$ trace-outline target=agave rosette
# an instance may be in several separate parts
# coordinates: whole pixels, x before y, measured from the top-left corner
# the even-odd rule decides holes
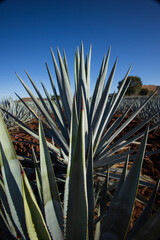
[[[145,131],[140,131],[145,126],[160,112],[158,111],[150,115],[131,130],[121,137],[117,138],[120,134],[128,125],[141,111],[147,104],[153,96],[154,93],[150,96],[136,109],[134,113],[129,116],[126,121],[122,122],[130,109],[129,107],[117,120],[110,124],[111,120],[123,99],[129,83],[127,80],[131,67],[129,69],[125,76],[122,84],[117,93],[110,96],[110,90],[117,64],[117,59],[106,81],[109,60],[111,48],[109,48],[107,56],[104,56],[99,75],[96,82],[92,97],[90,97],[90,77],[91,55],[91,46],[90,48],[89,55],[84,61],[84,54],[83,45],[82,43],[80,54],[78,47],[75,56],[75,91],[74,95],[76,102],[76,108],[78,121],[79,121],[82,101],[83,98],[85,138],[85,151],[86,163],[87,165],[89,148],[92,138],[93,152],[93,169],[98,173],[104,173],[106,168],[110,167],[116,163],[124,162],[128,154],[130,154],[130,160],[135,159],[136,151],[133,149],[128,149],[131,143],[136,143],[143,135]],[[26,73],[36,92],[39,98],[39,101],[37,98],[18,75],[17,76],[37,107],[43,117],[42,122],[44,123],[44,127],[47,127],[46,136],[54,139],[54,144],[47,142],[47,144],[51,151],[55,153],[60,161],[67,164],[69,160],[70,136],[71,117],[73,101],[73,96],[70,83],[69,74],[65,52],[63,50],[63,59],[58,48],[59,68],[56,59],[52,50],[51,51],[60,97],[58,96],[56,88],[47,63],[46,65],[52,88],[54,96],[54,101],[51,100],[51,97],[42,83],[42,86],[48,100],[49,106],[48,106],[31,78],[27,72]],[[30,134],[37,139],[39,139],[38,134],[29,128],[21,121],[18,118],[14,117],[18,124]],[[160,124],[158,123],[151,127],[149,131],[153,131]],[[145,152],[146,155],[153,154],[153,152]],[[127,151],[119,152],[119,151],[127,148]],[[31,110],[34,115],[38,118],[34,112],[34,110]],[[116,177],[114,173],[112,175]]]

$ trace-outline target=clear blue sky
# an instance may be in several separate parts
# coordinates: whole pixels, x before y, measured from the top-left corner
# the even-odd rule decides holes
[[[88,53],[90,44],[92,42],[91,83],[93,89],[97,78],[104,53],[108,51],[109,45],[111,45],[111,53],[109,67],[110,70],[117,56],[118,58],[118,63],[113,85],[112,91],[116,90],[119,81],[122,80],[130,65],[133,64],[130,75],[141,77],[143,84],[151,84],[160,85],[160,4],[153,0],[63,0],[59,1],[49,0],[5,0],[0,3],[0,100],[4,97],[14,96],[14,91],[22,97],[28,96],[15,74],[16,71],[26,83],[31,87],[31,85],[24,71],[25,68],[29,73],[42,93],[40,81],[42,81],[50,93],[52,93],[49,80],[45,66],[46,60],[55,79],[53,66],[50,51],[51,46],[57,58],[56,47],[59,46],[61,53],[64,47],[66,52],[72,86],[74,89],[74,56],[76,47],[81,44],[81,40],[83,40],[85,53]]]

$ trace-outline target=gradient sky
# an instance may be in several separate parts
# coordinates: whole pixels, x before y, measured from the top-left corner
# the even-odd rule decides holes
[[[45,65],[46,60],[56,82],[50,50],[51,46],[57,58],[56,46],[58,46],[61,52],[65,49],[69,68],[70,79],[72,84],[72,89],[74,89],[74,57],[76,48],[80,45],[83,40],[85,54],[89,52],[90,43],[92,46],[91,75],[91,90],[94,86],[97,78],[104,53],[108,51],[109,45],[111,45],[111,52],[109,66],[109,72],[118,56],[118,62],[113,85],[111,91],[117,90],[118,81],[122,80],[131,64],[133,65],[130,75],[140,77],[144,85],[149,84],[160,85],[160,4],[153,0],[62,0],[58,1],[50,0],[5,0],[0,3],[0,99],[11,96],[14,97],[14,91],[22,97],[28,96],[15,74],[16,71],[27,85],[33,89],[24,71],[26,69],[42,93],[41,82],[42,81],[51,95],[52,92]]]

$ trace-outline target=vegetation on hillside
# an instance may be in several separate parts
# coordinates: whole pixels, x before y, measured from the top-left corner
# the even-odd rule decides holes
[[[140,95],[142,96],[151,94],[153,91],[148,89],[147,87],[145,88],[144,88],[140,77],[136,76],[128,76],[127,81],[128,84],[129,82],[129,86],[128,88],[125,95],[127,96]],[[118,82],[118,89],[119,89],[123,81],[124,80]]]

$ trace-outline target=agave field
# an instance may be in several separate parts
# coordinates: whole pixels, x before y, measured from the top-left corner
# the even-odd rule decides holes
[[[40,112],[32,101],[28,101],[27,106],[23,99],[19,100],[14,100],[11,98],[7,98],[9,99],[3,99],[1,105],[0,103],[0,107],[4,109],[6,112],[2,112],[2,115],[6,125],[9,129],[15,126],[16,126],[15,120],[8,114],[7,113],[7,112],[15,116],[20,120],[23,122],[28,122],[34,119],[36,114],[37,118],[40,114]],[[48,105],[48,109],[49,107],[48,102],[45,103]],[[16,93],[17,97],[19,96]]]
[[[103,58],[100,70],[92,96],[90,94],[91,47],[88,56],[84,57],[83,43],[80,52],[78,47],[75,54],[75,91],[73,95],[71,88],[66,56],[64,51],[62,57],[58,49],[59,66],[52,50],[51,51],[60,99],[47,63],[46,67],[51,85],[49,92],[42,83],[47,100],[43,98],[29,74],[26,72],[28,78],[37,94],[36,97],[17,73],[18,78],[32,99],[32,103],[24,102],[22,98],[17,95],[19,102],[15,102],[11,100],[5,100],[1,105],[0,126],[0,219],[1,239],[33,239],[45,240],[49,239],[60,240],[64,239],[71,240],[124,240],[160,239],[160,233],[159,225],[160,219],[160,189],[159,185],[160,169],[159,155],[160,151],[160,123],[159,119],[160,107],[157,100],[158,89],[145,99],[136,101],[132,99],[126,101],[125,93],[129,84],[127,80],[131,67],[127,71],[122,84],[117,93],[110,95],[110,90],[117,64],[117,59],[110,73],[107,72],[111,48]],[[55,96],[53,101],[50,94]]]
[[[147,96],[126,96],[121,102],[119,108],[118,107],[117,112],[124,112],[127,108],[131,106],[131,111],[133,112],[140,107],[141,104],[146,101]],[[148,116],[153,114],[154,113],[159,111],[160,109],[160,95],[155,95],[152,99],[152,100],[148,102],[141,112],[139,113],[137,117],[140,119],[146,119]],[[156,123],[160,122],[160,114],[158,114],[152,119],[151,123],[153,124],[157,124]]]

